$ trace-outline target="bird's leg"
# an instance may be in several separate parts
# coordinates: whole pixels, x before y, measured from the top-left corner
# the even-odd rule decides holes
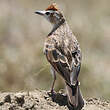
[[[56,79],[56,72],[54,68],[52,67],[51,66],[51,71],[53,78],[52,86],[51,87],[51,92],[53,95],[54,91],[54,87]]]

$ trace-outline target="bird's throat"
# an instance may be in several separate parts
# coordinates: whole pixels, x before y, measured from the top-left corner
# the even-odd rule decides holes
[[[57,27],[58,29],[65,21],[64,17],[63,19],[61,19],[58,23],[54,25],[52,30],[51,31],[48,35],[48,36],[52,35],[52,34],[56,29],[57,31]]]

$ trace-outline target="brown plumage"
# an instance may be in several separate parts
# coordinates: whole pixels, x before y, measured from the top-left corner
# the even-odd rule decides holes
[[[56,3],[51,4],[47,9],[46,7],[46,11],[49,10],[51,10],[58,11],[58,7],[57,7]]]
[[[42,12],[43,14],[43,16],[47,19],[53,24],[53,28],[51,32],[50,32],[46,38],[44,48],[44,52],[46,56],[49,63],[50,63],[52,67],[52,71],[54,78],[54,82],[53,80],[51,91],[53,92],[54,85],[56,78],[56,72],[60,74],[64,80],[65,81],[67,93],[69,105],[73,108],[76,108],[77,110],[81,110],[82,106],[83,108],[84,102],[82,96],[79,89],[78,75],[79,75],[81,63],[81,51],[79,45],[79,44],[76,38],[73,34],[61,12],[57,9],[55,5],[52,4],[52,5],[47,8],[45,12],[43,11],[44,12],[37,11],[36,13],[41,15]]]

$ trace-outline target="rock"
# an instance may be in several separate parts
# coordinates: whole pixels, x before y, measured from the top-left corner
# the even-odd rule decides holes
[[[56,93],[52,94],[47,91],[35,90],[37,91],[33,91],[26,93],[28,92],[19,92],[15,93],[13,92],[7,93],[9,92],[0,93],[0,110],[69,110],[67,104],[67,96],[65,95],[61,92]],[[95,98],[87,98],[89,99],[85,100],[85,105],[82,110],[110,110],[110,102]]]

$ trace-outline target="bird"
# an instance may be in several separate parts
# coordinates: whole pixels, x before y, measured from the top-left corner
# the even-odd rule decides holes
[[[81,92],[79,86],[80,85],[78,80],[79,72],[80,74],[81,62],[82,56],[80,46],[75,36],[69,26],[63,14],[63,13],[58,7],[56,3],[52,3],[52,4],[48,6],[49,7],[44,10],[39,10],[35,11],[35,13],[42,16],[48,20],[52,25],[52,29],[50,33],[46,36],[44,46],[44,53],[47,59],[51,66],[51,70],[53,77],[53,81],[51,89],[51,93],[54,93],[54,87],[56,79],[56,73],[60,74],[61,76],[64,80],[66,88],[67,94],[68,103],[72,110],[81,110],[84,105],[84,100]]]

